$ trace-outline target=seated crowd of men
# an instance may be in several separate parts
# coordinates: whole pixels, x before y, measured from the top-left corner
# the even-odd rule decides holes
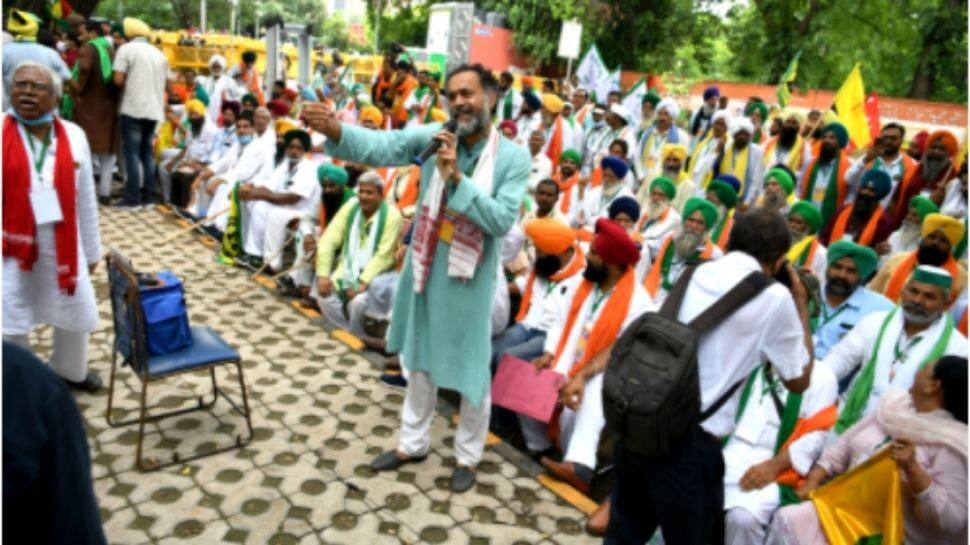
[[[605,421],[601,401],[602,375],[582,372],[593,355],[613,342],[632,320],[659,306],[688,264],[724,258],[735,214],[760,207],[786,217],[792,242],[786,258],[797,269],[811,296],[815,365],[807,392],[789,395],[766,361],[745,383],[734,431],[725,439],[725,527],[729,543],[762,543],[773,512],[786,502],[778,487],[796,487],[820,456],[830,434],[840,432],[873,410],[878,399],[889,390],[907,390],[925,361],[945,355],[966,355],[967,166],[956,138],[945,130],[907,140],[903,125],[888,123],[873,146],[851,156],[847,129],[837,121],[788,109],[770,114],[763,103],[752,100],[738,117],[721,107],[716,87],[704,93],[705,104],[688,118],[675,100],[650,93],[644,99],[641,119],[634,119],[613,93],[604,104],[591,103],[587,91],[576,88],[568,102],[554,93],[537,93],[526,76],[515,90],[512,75],[504,72],[494,117],[495,129],[529,149],[534,165],[519,220],[502,242],[503,276],[497,284],[492,317],[493,373],[504,356],[513,356],[564,375],[563,410],[553,425],[495,410],[492,429],[507,436],[515,435],[550,474],[586,492],[602,462],[597,454]],[[298,122],[300,100],[334,100],[341,120],[379,131],[444,119],[444,97],[438,93],[441,75],[417,71],[407,54],[384,66],[369,95],[359,84],[336,99],[335,87],[266,109],[251,97],[221,100],[216,118],[195,98],[183,105],[188,122],[180,147],[164,151],[167,198],[222,240],[219,258],[273,274],[285,293],[320,311],[334,328],[347,330],[380,351],[414,218],[419,179],[417,167],[342,163],[327,156],[324,138]],[[775,444],[790,409],[807,425],[788,438],[782,453]],[[381,379],[392,385],[406,385],[407,373],[391,359]]]

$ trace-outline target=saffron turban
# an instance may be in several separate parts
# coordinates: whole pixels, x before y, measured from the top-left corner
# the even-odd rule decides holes
[[[202,101],[197,99],[192,99],[185,104],[185,108],[188,113],[198,115],[205,115],[206,111],[206,108]]]
[[[937,141],[941,140],[948,154],[952,159],[958,153],[959,147],[957,139],[950,131],[941,130],[933,133],[927,138],[924,150],[928,149]]]
[[[878,261],[878,256],[873,249],[848,240],[841,240],[831,244],[828,249],[826,256],[829,267],[843,258],[848,257],[852,259],[855,263],[860,280],[868,279],[876,269]]]
[[[964,225],[960,220],[941,213],[931,213],[924,218],[922,224],[921,233],[924,238],[941,229],[952,246],[956,246],[964,236]]]
[[[380,109],[372,105],[366,105],[361,108],[359,114],[359,121],[362,125],[365,121],[369,121],[378,127],[382,126],[384,118],[383,114]]]
[[[297,125],[291,120],[285,118],[281,118],[275,122],[275,131],[277,135],[284,135],[291,130],[296,129]]]
[[[709,230],[716,224],[718,217],[718,212],[715,206],[709,201],[703,198],[697,197],[692,197],[686,201],[683,210],[683,219],[689,218],[696,212],[700,212],[704,220],[707,230]]]
[[[30,12],[12,8],[10,11],[7,22],[7,29],[13,35],[28,39],[35,38],[39,30],[39,19]]]
[[[525,233],[534,243],[537,249],[546,254],[560,255],[573,245],[576,237],[576,232],[563,222],[549,218],[541,218],[528,222],[525,226]]]

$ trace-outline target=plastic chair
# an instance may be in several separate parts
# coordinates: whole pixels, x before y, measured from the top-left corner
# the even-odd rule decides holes
[[[254,435],[240,355],[211,328],[203,326],[191,327],[193,343],[189,346],[164,355],[149,355],[146,348],[145,325],[137,279],[130,261],[116,250],[112,248],[106,257],[114,324],[115,338],[113,345],[106,420],[112,428],[138,423],[138,438],[136,454],[136,466],[143,471],[150,471],[243,447],[251,441]],[[236,412],[245,417],[249,435],[244,439],[238,433],[233,444],[215,448],[183,458],[175,451],[170,462],[146,461],[142,457],[145,423],[213,407],[221,394]],[[208,368],[212,383],[212,400],[207,402],[204,396],[199,396],[197,406],[150,415],[147,405],[147,396],[149,383],[177,375],[196,371]],[[113,421],[112,414],[116,372],[121,355],[121,365],[129,366],[141,382],[139,417],[122,421]],[[242,399],[242,409],[217,385],[215,367],[234,364],[237,370]]]

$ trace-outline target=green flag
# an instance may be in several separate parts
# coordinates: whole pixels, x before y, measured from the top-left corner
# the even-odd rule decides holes
[[[802,51],[800,49],[789,64],[778,85],[777,92],[778,103],[783,108],[787,106],[791,98],[790,84],[796,79],[799,59]]]

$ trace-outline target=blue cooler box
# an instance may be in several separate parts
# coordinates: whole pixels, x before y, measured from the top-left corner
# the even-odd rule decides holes
[[[155,275],[160,283],[153,285],[139,285],[141,301],[145,322],[147,351],[151,355],[160,355],[169,353],[193,344],[185,302],[183,283],[172,271],[161,271]]]

